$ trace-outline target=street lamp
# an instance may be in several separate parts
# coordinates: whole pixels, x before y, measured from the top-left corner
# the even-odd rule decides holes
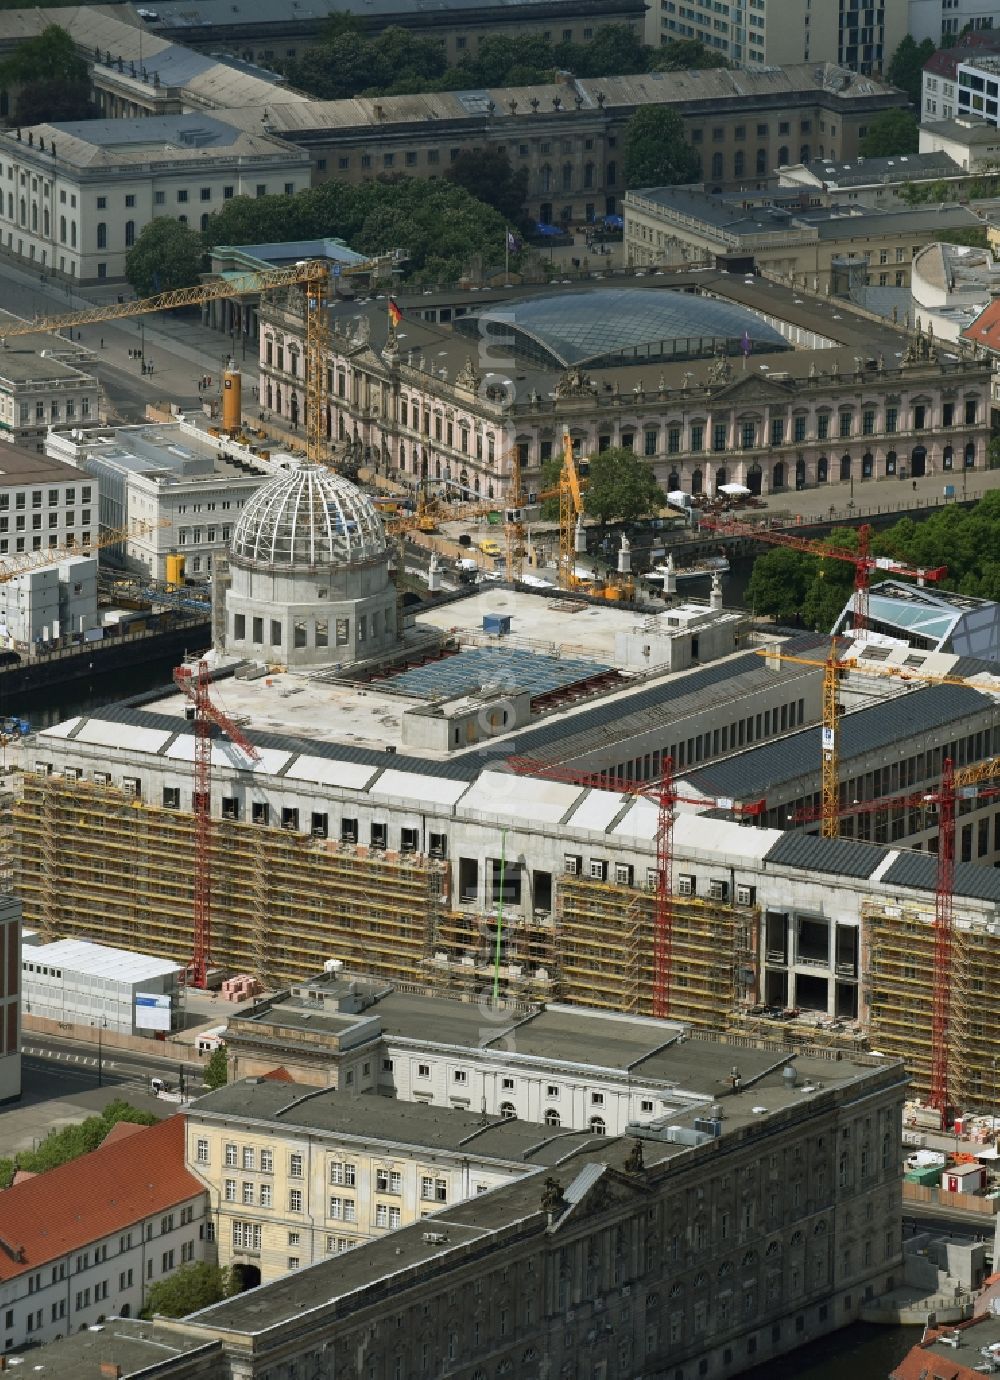
[[[107,1027],[107,1021],[105,1017],[98,1023],[95,1019],[90,1023],[97,1028],[98,1040],[98,1086],[103,1087],[103,1029]]]

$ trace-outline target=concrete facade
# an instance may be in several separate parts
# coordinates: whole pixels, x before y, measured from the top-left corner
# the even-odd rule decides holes
[[[65,558],[49,566],[37,567],[4,582],[0,587],[0,637],[7,646],[30,651],[37,651],[99,626],[97,576],[98,561],[96,556]]]
[[[117,528],[134,524],[133,535],[117,550],[127,568],[161,581],[167,578],[167,558],[175,553],[184,557],[186,575],[207,579],[219,555],[224,554],[244,505],[273,472],[271,464],[246,453],[246,459],[228,444],[184,422],[121,427],[79,428],[70,433],[50,432],[45,447],[51,459],[93,477],[95,490],[99,484],[101,527]]]
[[[45,271],[86,283],[124,278],[126,254],[150,220],[168,215],[203,230],[209,215],[232,196],[298,192],[310,184],[308,161],[294,146],[259,131],[243,133],[219,118],[206,114],[153,117],[143,120],[94,120],[7,131],[0,145],[0,174],[5,190],[0,206],[0,240],[9,255]]]
[[[869,74],[882,72],[908,29],[910,0],[887,0],[884,6],[868,10],[830,4],[813,7],[808,0],[755,0],[750,5],[726,4],[720,9],[710,0],[697,0],[688,6],[673,0],[654,0],[647,17],[647,42],[664,43],[674,40],[695,40],[722,54],[737,66],[780,65],[811,61],[835,61],[859,73]]]
[[[20,444],[0,449],[0,558],[55,548],[60,551],[73,544],[84,545],[96,537],[99,530],[99,483],[89,476],[84,476],[59,459],[39,456]]]

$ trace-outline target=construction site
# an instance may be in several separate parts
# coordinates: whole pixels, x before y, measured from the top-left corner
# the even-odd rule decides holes
[[[575,578],[573,534],[580,498],[571,445],[564,448],[558,588],[529,589],[519,580],[524,534],[516,466],[505,527],[508,581],[405,610],[392,582],[386,527],[370,495],[322,463],[322,408],[309,405],[305,458],[270,457],[272,476],[248,498],[231,535],[227,567],[213,571],[213,648],[177,670],[174,686],[79,716],[35,734],[25,748],[26,785],[14,812],[15,885],[27,924],[51,938],[74,935],[183,961],[202,987],[241,971],[284,986],[334,960],[376,979],[468,1000],[529,1004],[553,1000],[686,1022],[695,1030],[827,1052],[866,1049],[906,1057],[917,1089],[941,1110],[998,1093],[995,1058],[970,1011],[998,926],[1000,815],[989,780],[1000,767],[1000,685],[993,664],[868,633],[868,537],[851,556],[857,581],[851,623],[834,645],[817,635],[752,637],[746,615],[725,608],[718,580],[706,604],[667,597],[646,607],[584,593]],[[305,285],[307,368],[313,402],[322,402],[322,289],[308,264],[273,279]],[[888,563],[891,574],[934,582],[943,574]]]

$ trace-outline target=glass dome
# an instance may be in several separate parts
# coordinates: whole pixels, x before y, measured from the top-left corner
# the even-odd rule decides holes
[[[745,334],[755,350],[772,352],[792,348],[779,332],[748,309],[704,295],[675,289],[599,288],[586,291],[547,295],[505,303],[456,319],[455,330],[460,334],[479,337],[484,332],[511,347],[519,358],[543,367],[564,369],[574,365],[607,366],[647,361],[670,361],[738,353]]]
[[[236,526],[230,544],[230,555],[238,561],[265,566],[307,567],[367,561],[385,554],[386,542],[381,519],[370,499],[348,480],[322,465],[300,464],[283,470],[251,496]]]

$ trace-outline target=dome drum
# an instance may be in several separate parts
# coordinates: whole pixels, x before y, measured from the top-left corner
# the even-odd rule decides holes
[[[234,531],[230,547],[229,586],[225,593],[225,652],[259,661],[279,662],[290,668],[318,668],[350,664],[384,654],[395,646],[399,636],[396,589],[389,576],[388,554],[382,521],[370,499],[348,480],[321,466],[299,465],[282,470],[251,497]]]

